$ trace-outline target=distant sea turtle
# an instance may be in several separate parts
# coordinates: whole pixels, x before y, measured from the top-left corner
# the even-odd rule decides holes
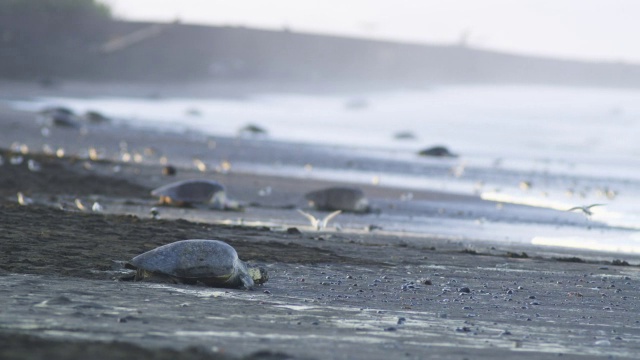
[[[47,108],[39,112],[39,114],[44,125],[52,127],[79,128],[80,124],[77,120],[77,116],[73,112],[73,111],[65,107],[50,107],[52,108]]]
[[[333,211],[338,210],[353,212],[369,212],[370,208],[366,197],[361,189],[349,187],[332,187],[324,189],[310,192],[305,195],[305,199],[309,200],[309,205],[321,210]]]
[[[435,146],[421,150],[418,154],[422,156],[443,157],[457,157],[458,155],[454,153],[453,153],[447,148],[443,146]]]
[[[194,284],[201,283],[209,286],[251,289],[256,284],[262,284],[268,280],[266,269],[259,267],[249,267],[239,259],[235,249],[223,241],[195,239],[174,242],[151,250],[133,258],[129,263],[137,270],[134,281],[160,281],[187,284]]]
[[[88,111],[84,114],[84,118],[91,124],[97,125],[106,124],[111,123],[111,119],[108,117],[99,112],[95,111]]]
[[[208,204],[217,209],[239,209],[240,207],[237,203],[228,201],[226,195],[224,186],[215,181],[209,180],[183,180],[160,187],[151,191],[152,196],[159,196],[161,204],[170,204],[178,206],[190,206],[196,204]]]

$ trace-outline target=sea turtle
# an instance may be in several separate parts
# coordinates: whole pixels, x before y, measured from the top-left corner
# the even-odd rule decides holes
[[[224,186],[215,181],[209,180],[184,180],[165,185],[151,191],[151,195],[160,197],[160,204],[169,204],[179,206],[190,206],[196,204],[207,204],[217,209],[240,209],[239,204],[227,200]]]
[[[201,283],[209,286],[251,289],[256,284],[262,284],[269,279],[266,270],[261,267],[250,267],[238,258],[236,250],[225,242],[218,240],[193,239],[174,242],[151,250],[135,257],[130,261],[130,265],[136,269],[135,281],[158,281],[188,284],[194,284]]]
[[[418,154],[422,156],[441,157],[458,157],[458,155],[454,153],[453,153],[447,148],[443,146],[435,146],[421,150]]]
[[[369,212],[370,208],[366,197],[361,189],[350,187],[331,187],[324,189],[310,192],[305,195],[305,199],[308,199],[309,205],[321,210],[333,211],[338,210],[352,212]]]
[[[90,110],[90,111],[85,112],[84,117],[88,123],[96,125],[107,124],[111,123],[111,119],[108,117],[97,111]]]
[[[51,127],[74,128],[80,128],[80,124],[78,121],[77,117],[73,112],[73,111],[65,107],[52,107],[50,108],[46,108],[39,112],[39,117],[40,121],[43,125]]]

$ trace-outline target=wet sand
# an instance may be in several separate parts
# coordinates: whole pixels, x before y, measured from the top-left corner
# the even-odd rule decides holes
[[[381,224],[377,214],[340,216],[344,230],[314,231],[295,211],[304,193],[333,183],[302,178],[269,176],[235,171],[234,164],[247,158],[272,166],[277,160],[292,164],[332,162],[339,165],[349,161],[348,156],[327,158],[322,147],[293,145],[246,139],[213,138],[189,133],[168,133],[101,126],[83,131],[54,129],[44,138],[33,114],[12,111],[0,108],[0,146],[4,164],[0,168],[0,358],[25,359],[43,356],[51,359],[136,357],[141,358],[283,359],[288,358],[342,359],[389,358],[489,359],[498,357],[549,358],[560,354],[588,358],[635,358],[640,348],[639,257],[573,250],[544,249],[522,244],[452,238],[438,234],[408,234],[363,230],[368,224]],[[234,246],[243,260],[266,267],[272,278],[252,291],[121,281],[128,274],[121,264],[136,255],[165,243],[192,238],[217,238]],[[160,219],[152,219],[148,210],[157,204],[148,191],[170,181],[196,177],[213,178],[227,185],[230,195],[247,205],[244,212],[159,207]],[[397,198],[406,190],[369,185],[364,189],[382,213],[403,207]],[[413,193],[417,199],[469,206],[496,206],[473,197],[426,191]],[[161,156],[178,166],[177,177],[162,176]],[[129,153],[145,155],[140,162],[121,160],[123,140]],[[66,149],[63,157],[40,153],[45,144]],[[90,146],[101,150],[102,160],[90,160],[86,151]],[[34,200],[28,207],[17,204],[17,191]],[[40,164],[39,171],[30,171],[27,164],[32,158]],[[194,167],[194,157],[208,165],[204,172]],[[97,201],[106,209],[99,213],[88,210]],[[258,195],[267,185],[273,189],[268,197]],[[11,165],[11,159],[22,155],[22,163]],[[18,154],[23,143],[29,148],[28,154]],[[75,205],[76,198],[88,208],[82,211]],[[296,226],[300,233],[288,234],[287,228]],[[227,160],[231,170],[218,167]]]

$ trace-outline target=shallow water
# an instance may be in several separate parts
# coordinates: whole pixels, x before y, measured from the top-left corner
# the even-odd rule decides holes
[[[419,91],[406,91],[329,95],[306,95],[284,94],[258,95],[240,99],[137,98],[43,98],[25,102],[15,102],[13,106],[24,109],[39,109],[46,105],[65,105],[77,111],[99,110],[128,124],[178,130],[188,129],[212,135],[237,136],[239,129],[248,124],[255,124],[268,130],[266,139],[343,146],[327,153],[372,159],[385,166],[366,168],[345,168],[327,161],[311,169],[284,163],[275,167],[270,164],[234,163],[234,169],[249,172],[378,184],[419,190],[424,189],[478,195],[485,199],[505,203],[523,204],[556,211],[549,217],[543,212],[532,212],[516,219],[504,220],[509,216],[500,216],[493,222],[485,212],[477,212],[475,218],[457,219],[440,219],[413,217],[408,222],[397,217],[394,230],[443,233],[466,236],[470,233],[489,238],[518,238],[544,245],[561,244],[627,252],[640,252],[640,144],[637,140],[640,128],[640,91],[632,90],[530,86],[451,86]],[[589,219],[572,216],[573,226],[559,230],[566,218],[564,211],[575,206],[594,203],[607,204],[593,209],[593,214]],[[417,156],[415,152],[426,147],[443,144],[461,157],[450,159],[430,159]],[[400,140],[393,136],[400,132],[408,132],[416,138]]]

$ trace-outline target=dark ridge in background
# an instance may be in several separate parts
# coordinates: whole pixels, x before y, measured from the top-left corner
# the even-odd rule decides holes
[[[307,83],[346,82],[362,84],[418,85],[473,83],[534,84],[622,87],[640,87],[640,65],[575,61],[514,55],[453,45],[441,46],[401,43],[298,33],[286,30],[271,31],[246,28],[116,21],[81,22],[74,30],[51,37],[46,35],[53,24],[49,23],[26,27],[18,24],[19,20],[5,20],[0,15],[0,77],[7,79],[32,80],[55,79],[164,82],[169,81],[247,81],[281,81]],[[133,34],[150,31],[154,33],[127,46],[104,52],[105,44],[135,38]]]

